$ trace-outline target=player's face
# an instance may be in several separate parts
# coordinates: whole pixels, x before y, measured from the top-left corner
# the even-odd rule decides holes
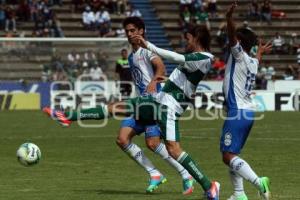
[[[125,29],[126,35],[128,39],[128,41],[130,44],[134,44],[133,40],[132,42],[132,37],[136,35],[143,35],[144,31],[143,29],[138,29],[135,25],[131,24],[127,24],[129,25],[126,25]]]
[[[190,33],[186,33],[185,37],[186,41],[186,45],[185,50],[187,52],[192,52],[194,51],[196,42],[197,42],[195,38]]]

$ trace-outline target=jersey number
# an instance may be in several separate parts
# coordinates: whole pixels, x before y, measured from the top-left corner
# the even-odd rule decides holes
[[[247,78],[246,80],[245,89],[248,97],[251,93],[251,91],[254,85],[255,81],[255,74],[250,72],[248,69],[247,74]]]

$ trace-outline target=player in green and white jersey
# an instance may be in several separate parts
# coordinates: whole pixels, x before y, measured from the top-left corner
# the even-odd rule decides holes
[[[179,65],[171,74],[161,92],[155,93],[151,95],[134,98],[125,101],[114,103],[100,107],[65,113],[47,108],[43,110],[65,126],[69,126],[72,121],[94,119],[102,119],[119,115],[131,116],[143,123],[148,125],[158,123],[161,129],[162,135],[169,154],[181,164],[193,177],[202,187],[208,200],[218,200],[219,196],[220,184],[215,181],[210,181],[190,155],[181,149],[180,142],[180,137],[178,119],[186,109],[188,105],[191,105],[192,96],[195,92],[198,84],[205,76],[211,67],[213,58],[213,55],[209,53],[210,39],[210,34],[205,26],[196,26],[189,29],[185,35],[187,43],[186,48],[187,53],[183,55],[170,51],[159,48],[149,42],[145,41],[143,37],[137,35],[134,39],[143,47],[168,60],[178,63]],[[156,82],[164,81],[164,77],[157,77]]]

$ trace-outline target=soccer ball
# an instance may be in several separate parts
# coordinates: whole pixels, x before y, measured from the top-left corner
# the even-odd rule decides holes
[[[31,166],[37,164],[41,158],[41,152],[38,146],[32,143],[24,143],[18,148],[17,153],[17,158],[20,163],[25,166]]]

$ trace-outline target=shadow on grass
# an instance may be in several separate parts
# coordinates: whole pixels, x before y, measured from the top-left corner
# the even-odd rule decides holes
[[[99,195],[135,195],[140,195],[151,196],[156,195],[154,196],[163,195],[174,195],[178,194],[181,195],[178,192],[174,191],[175,192],[167,191],[157,191],[153,193],[149,194],[144,191],[131,190],[127,190],[107,189],[83,189],[79,190],[73,190],[74,192],[79,193],[96,193]]]

